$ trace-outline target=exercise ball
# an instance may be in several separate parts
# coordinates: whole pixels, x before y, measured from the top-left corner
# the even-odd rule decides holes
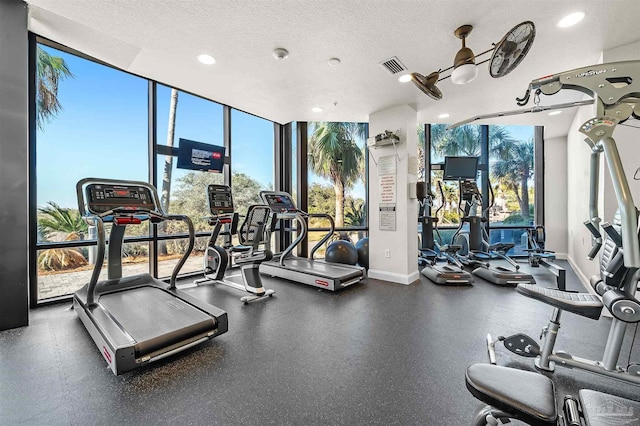
[[[355,247],[351,242],[343,240],[339,240],[331,243],[327,248],[325,254],[325,261],[333,263],[338,263],[354,265],[358,262],[358,253]]]
[[[369,252],[368,237],[359,240],[355,245],[357,251],[358,257],[358,264],[363,267],[367,269],[369,268]]]

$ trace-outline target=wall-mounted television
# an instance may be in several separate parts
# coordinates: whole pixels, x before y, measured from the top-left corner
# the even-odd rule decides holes
[[[478,168],[478,157],[445,156],[443,180],[476,179]]]
[[[177,167],[181,169],[197,170],[221,173],[224,167],[225,149],[223,146],[218,146],[194,141],[181,138],[179,140]]]

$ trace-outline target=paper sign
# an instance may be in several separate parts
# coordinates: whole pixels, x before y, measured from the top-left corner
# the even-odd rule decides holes
[[[384,204],[380,203],[379,206],[379,218],[380,222],[379,227],[380,230],[391,231],[396,231],[396,203],[388,203]]]
[[[396,158],[394,154],[389,156],[383,156],[379,158],[378,165],[378,176],[391,175],[396,175]]]
[[[396,203],[396,175],[385,175],[383,176],[379,176],[379,181],[380,201],[383,203]]]

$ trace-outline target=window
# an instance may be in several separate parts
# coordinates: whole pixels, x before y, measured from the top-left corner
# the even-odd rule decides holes
[[[231,168],[232,172],[231,181],[235,208],[240,214],[244,215],[251,204],[261,204],[259,194],[261,190],[273,190],[274,174],[274,124],[270,121],[236,110],[231,110]]]
[[[93,232],[79,216],[75,185],[82,178],[91,177],[147,181],[148,172],[148,137],[147,133],[148,93],[146,80],[41,44],[37,44],[37,82],[36,105],[37,125],[35,138],[36,160],[35,164],[37,208],[37,299],[41,300],[72,293],[87,282],[92,268],[91,247],[87,247],[83,240],[95,239]],[[125,270],[147,254],[146,248],[132,248],[132,244],[125,244],[125,252],[130,254],[124,261]],[[127,227],[127,237],[149,237],[148,225]],[[142,264],[148,272],[148,262]],[[73,246],[72,241],[77,241],[79,246]]]
[[[157,85],[156,104],[157,124],[156,131],[158,146],[179,147],[179,139],[186,139],[213,145],[223,146],[223,105],[162,85]],[[203,236],[212,229],[206,218],[210,215],[206,189],[209,184],[223,184],[223,174],[210,173],[181,169],[177,169],[177,157],[157,154],[157,186],[163,207],[166,213],[187,215],[193,222],[197,234]],[[171,269],[186,249],[187,239],[162,240],[158,241],[158,277],[168,277],[171,273]],[[207,242],[207,238],[198,238],[190,259],[180,273],[196,272],[202,270],[202,259]],[[163,222],[158,225],[158,236],[186,234],[188,230],[185,224],[179,221]]]
[[[365,145],[368,129],[366,123],[341,122],[309,122],[308,127],[308,209],[310,213],[322,213],[330,215],[334,219],[339,235],[335,238],[349,239],[354,243],[365,234],[363,230],[367,226],[366,183],[366,153]],[[310,219],[309,229],[326,229],[330,226],[325,219]],[[308,241],[309,251],[326,232],[310,232]]]
[[[425,141],[424,125],[418,127],[418,153],[420,157],[427,146],[431,147],[425,158],[425,163],[430,165],[430,176],[431,190],[437,195],[432,214],[438,209],[439,224],[444,244],[448,243],[452,234],[459,223],[459,196],[457,183],[452,181],[442,181],[441,165],[445,156],[472,156],[489,159],[488,173],[479,173],[477,183],[480,189],[487,188],[486,200],[491,203],[491,190],[493,190],[493,205],[488,211],[490,243],[503,242],[514,243],[515,247],[509,254],[526,254],[526,230],[534,225],[535,209],[535,183],[534,178],[536,167],[534,160],[536,147],[533,126],[489,126],[465,125],[448,131],[445,124],[436,124],[428,126],[429,141]],[[421,176],[425,176],[426,168],[419,163]],[[444,198],[438,189],[438,182],[442,183]],[[479,164],[479,170],[487,170],[487,165]]]
[[[489,176],[494,195],[494,203],[489,212],[489,217],[491,229],[490,235],[491,243],[500,242],[516,244],[514,248],[510,254],[526,254],[527,244],[527,228],[534,225],[535,212],[534,159],[534,126],[489,126]],[[497,229],[501,227],[509,227],[509,229]]]

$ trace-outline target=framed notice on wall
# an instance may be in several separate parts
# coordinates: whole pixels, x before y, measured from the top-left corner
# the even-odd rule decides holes
[[[379,227],[380,230],[389,231],[396,231],[396,203],[380,203],[379,206],[379,218],[380,222]]]

